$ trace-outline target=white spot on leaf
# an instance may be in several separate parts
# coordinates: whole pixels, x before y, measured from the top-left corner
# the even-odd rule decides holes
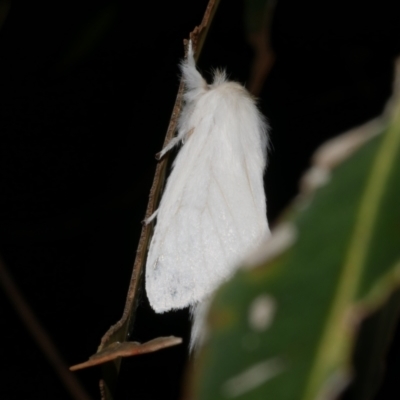
[[[228,398],[232,398],[240,396],[260,386],[274,377],[283,371],[284,367],[282,360],[279,358],[272,358],[254,365],[248,368],[239,374],[230,379],[224,383],[221,389],[224,396]]]
[[[251,304],[249,310],[248,318],[249,324],[252,329],[256,331],[263,331],[267,329],[271,324],[273,320],[275,314],[276,308],[276,301],[270,296],[265,294],[257,297]]]

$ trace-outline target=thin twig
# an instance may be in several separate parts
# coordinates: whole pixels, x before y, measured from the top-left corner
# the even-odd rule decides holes
[[[50,338],[44,329],[40,324],[29,307],[22,295],[13,281],[3,261],[0,256],[0,282],[4,291],[29,332],[34,338],[37,344],[44,354],[54,369],[67,390],[75,400],[89,400],[91,399],[74,375],[68,369]]]

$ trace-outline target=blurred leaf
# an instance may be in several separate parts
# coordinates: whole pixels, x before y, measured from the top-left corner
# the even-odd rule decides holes
[[[0,30],[3,25],[6,19],[10,9],[11,5],[11,0],[0,0]]]
[[[244,5],[244,18],[246,34],[249,43],[252,47],[254,51],[254,57],[252,63],[249,79],[247,86],[249,91],[255,96],[259,95],[264,84],[265,80],[275,61],[275,55],[271,45],[271,39],[270,41],[272,19],[275,7],[276,0],[245,0]]]
[[[210,339],[198,359],[193,389],[197,399],[227,399],[322,400],[334,399],[349,382],[352,376],[351,360],[354,344],[360,323],[365,316],[381,307],[400,284],[400,107],[397,101],[391,121],[386,123],[382,133],[369,141],[350,158],[335,167],[333,171],[325,170],[324,179],[320,179],[317,190],[298,199],[261,251],[268,260],[260,263],[255,267],[243,269],[228,283],[218,291],[209,314]],[[387,340],[387,330],[376,329],[374,336]],[[389,319],[393,321],[398,307],[391,307]],[[384,346],[380,345],[375,350],[383,351]],[[263,259],[259,253],[254,259]]]
[[[247,34],[255,32],[259,32],[263,27],[266,17],[267,9],[267,5],[275,2],[270,0],[245,0],[244,4],[245,6],[245,26]]]

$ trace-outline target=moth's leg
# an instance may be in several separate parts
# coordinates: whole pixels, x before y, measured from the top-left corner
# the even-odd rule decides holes
[[[148,225],[150,223],[156,218],[158,213],[158,208],[153,214],[142,222],[144,225]]]
[[[174,138],[170,140],[168,144],[158,153],[155,156],[157,160],[159,160],[170,150],[177,145],[181,138],[175,137]]]

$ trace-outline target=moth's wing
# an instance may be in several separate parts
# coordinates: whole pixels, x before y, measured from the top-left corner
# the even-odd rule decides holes
[[[256,245],[268,230],[266,218],[265,201],[262,178],[265,161],[259,138],[253,140],[250,136],[259,136],[260,132],[249,132],[243,131],[249,124],[240,125],[240,113],[243,105],[221,107],[220,100],[204,96],[203,117],[196,122],[194,131],[178,154],[159,207],[157,222],[148,255],[146,270],[146,291],[151,305],[155,311],[160,312],[186,307],[204,299],[223,281],[231,275],[240,260],[250,248]],[[217,102],[219,113],[215,112],[213,101]]]

